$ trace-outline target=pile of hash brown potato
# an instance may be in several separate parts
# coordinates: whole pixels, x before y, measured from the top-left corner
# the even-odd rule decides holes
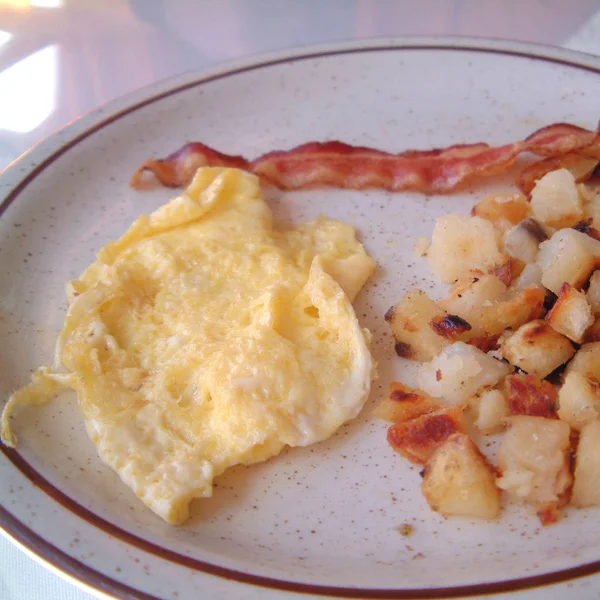
[[[492,195],[481,200],[467,216],[448,214],[437,219],[430,244],[420,239],[415,251],[427,258],[436,276],[452,286],[447,296],[437,302],[418,289],[412,289],[384,315],[394,335],[396,353],[404,358],[423,362],[418,371],[418,390],[393,381],[385,400],[376,408],[376,416],[392,423],[386,436],[392,448],[411,462],[423,466],[421,489],[431,509],[442,514],[495,519],[500,515],[502,492],[508,500],[531,505],[544,525],[555,521],[567,503],[581,508],[600,504],[600,185],[592,179],[580,184],[569,170],[562,168],[548,173],[538,180],[529,198],[519,194]],[[494,463],[480,451],[474,440],[502,433]]]

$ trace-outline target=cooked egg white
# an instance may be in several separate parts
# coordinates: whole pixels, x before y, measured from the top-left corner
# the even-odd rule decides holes
[[[277,229],[254,176],[233,169],[201,168],[186,191],[149,216],[141,216],[120,239],[105,246],[80,278],[67,285],[70,306],[57,348],[57,358],[64,371],[38,370],[29,385],[13,394],[3,414],[3,440],[14,444],[8,421],[15,405],[46,402],[55,390],[66,385],[75,389],[88,433],[102,460],[116,471],[146,505],[165,520],[177,524],[186,520],[192,498],[211,496],[213,479],[232,465],[264,461],[288,446],[303,446],[323,440],[359,413],[368,395],[373,371],[368,332],[360,327],[351,302],[375,268],[374,262],[357,240],[353,227],[323,217],[291,229]]]

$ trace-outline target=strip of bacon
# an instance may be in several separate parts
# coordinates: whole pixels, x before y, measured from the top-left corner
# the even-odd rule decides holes
[[[143,188],[143,176],[145,172],[151,172],[163,186],[176,188],[187,185],[199,167],[220,166],[248,170],[249,164],[245,157],[224,154],[215,150],[208,146],[199,142],[193,142],[187,144],[164,159],[150,160],[145,161],[136,171],[131,178],[130,185],[135,188]]]
[[[596,133],[573,125],[558,123],[540,129],[524,140],[494,148],[484,143],[451,146],[447,148],[422,151],[409,150],[396,155],[370,148],[352,146],[337,141],[308,143],[287,151],[273,151],[249,162],[245,157],[223,154],[201,143],[190,143],[164,159],[146,161],[133,174],[131,185],[135,188],[143,187],[144,175],[151,172],[165,187],[186,186],[199,166],[219,166],[236,167],[253,173],[281,189],[303,189],[324,185],[349,189],[379,188],[391,191],[412,190],[427,193],[447,193],[475,176],[483,177],[500,173],[512,165],[521,153],[529,152],[546,157],[558,157],[571,153],[591,157],[600,156],[600,124]]]

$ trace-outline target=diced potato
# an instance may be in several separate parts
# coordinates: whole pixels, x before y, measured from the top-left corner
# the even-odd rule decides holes
[[[409,387],[397,382],[391,382],[388,394],[378,406],[373,413],[375,417],[395,423],[399,423],[416,418],[422,415],[443,408],[440,404],[424,392]]]
[[[542,284],[557,295],[564,282],[568,283],[577,289],[581,289],[588,280],[591,274],[600,263],[600,243],[589,236],[573,229],[563,229],[556,232],[551,238],[540,245],[537,262],[543,270]]]
[[[560,289],[557,300],[550,311],[545,318],[554,330],[564,335],[576,343],[581,343],[587,329],[591,326],[594,321],[594,317],[589,303],[585,294],[577,290],[566,282]]]
[[[434,317],[429,324],[432,330],[438,335],[450,341],[458,341],[465,338],[472,329],[471,325],[467,321],[456,315],[446,314],[444,316]]]
[[[471,313],[469,322],[472,327],[473,336],[483,332],[493,335],[500,335],[506,328],[515,329],[527,322],[540,316],[543,308],[545,294],[543,290],[538,288],[527,288],[523,289],[510,289],[494,303],[485,303]]]
[[[521,289],[528,288],[542,288],[542,270],[539,264],[535,262],[526,264],[523,270],[513,284],[513,288]]]
[[[498,389],[491,389],[483,392],[478,399],[474,407],[476,412],[476,417],[474,420],[475,427],[482,432],[488,434],[498,431],[504,427],[504,418],[510,415],[508,403],[504,394]]]
[[[415,464],[425,464],[437,446],[453,434],[459,432],[465,432],[467,428],[467,422],[464,413],[465,406],[453,406],[443,408],[437,411],[421,415],[417,418],[392,425],[388,430],[387,440],[391,447],[397,452]]]
[[[448,312],[459,316],[466,320],[472,327],[472,332],[462,340],[487,334],[499,336],[507,327],[516,328],[527,321],[538,317],[542,311],[544,299],[544,292],[537,288],[515,288],[507,291],[506,285],[495,275],[485,274],[480,271],[469,271],[460,278],[452,288],[448,296],[439,302],[440,306]]]
[[[506,286],[497,276],[484,273],[478,270],[472,270],[464,273],[452,287],[448,296],[439,302],[440,306],[449,313],[458,315],[468,321],[470,314],[483,304],[491,303],[499,299],[506,290]]]
[[[571,371],[565,377],[564,382],[558,393],[559,405],[558,416],[576,430],[580,430],[586,424],[600,417],[600,383],[592,381],[577,371]]]
[[[592,217],[581,221],[574,226],[573,225],[573,229],[585,234],[590,237],[600,242],[600,231],[592,225],[593,221]]]
[[[406,293],[400,301],[386,313],[385,318],[391,329],[396,342],[396,351],[399,356],[421,361],[429,361],[451,342],[431,329],[430,323],[434,318],[447,316],[445,311],[422,291],[417,289],[413,289]]]
[[[581,507],[596,506],[600,505],[600,420],[595,420],[585,425],[581,431],[576,457],[573,488],[571,502],[575,505]]]
[[[495,483],[495,470],[469,437],[463,434],[454,434],[438,446],[425,466],[421,487],[423,494],[431,509],[444,515],[456,515],[489,519],[495,519],[500,511],[500,492]]]
[[[498,346],[498,341],[500,336],[494,335],[485,334],[481,336],[468,337],[470,338],[465,342],[477,348],[485,353],[488,353],[493,350],[497,350]]]
[[[600,341],[600,313],[596,318],[594,322],[588,329],[585,334],[584,339],[583,338],[584,343],[589,343],[596,342]]]
[[[575,179],[567,169],[559,169],[548,173],[538,180],[531,193],[531,208],[535,218],[554,227],[570,227],[583,218],[583,204],[577,189]]]
[[[503,239],[504,251],[507,255],[520,260],[526,263],[532,263],[536,259],[538,252],[540,243],[547,239],[546,234],[538,222],[531,218],[527,218],[506,232]]]
[[[489,270],[488,273],[496,276],[508,287],[516,277],[518,277],[525,267],[525,263],[518,259],[507,256],[503,262]]]
[[[494,228],[492,223],[479,217],[466,217],[452,214],[448,214],[437,219],[432,236],[432,241],[428,253],[428,259],[435,274],[444,282],[451,283],[458,279],[464,272],[470,269],[479,269],[485,271],[502,262],[504,257],[499,248],[499,234]]]
[[[516,225],[525,219],[530,213],[530,206],[525,196],[521,194],[492,194],[485,197],[474,206],[471,211],[471,215],[480,217],[494,223],[498,228],[502,229],[507,226]]]
[[[592,310],[596,315],[600,315],[600,268],[592,274],[586,296]]]
[[[501,442],[497,455],[498,467],[503,475],[495,482],[513,498],[540,506],[558,501],[560,496],[566,491],[572,480],[569,468],[570,440],[570,427],[565,421],[531,416],[513,416],[507,418],[508,428]]]
[[[574,371],[578,372],[588,378],[600,381],[600,341],[583,345],[579,350],[567,367],[565,374],[568,374]]]
[[[574,355],[575,350],[569,340],[557,332],[547,323],[541,320],[534,320],[522,326],[513,334],[501,341],[500,348],[501,355],[511,363],[526,372],[544,378],[555,369],[569,360]]]
[[[419,386],[434,398],[442,398],[446,403],[455,404],[461,403],[466,401],[483,387],[496,385],[501,379],[512,371],[512,367],[494,358],[475,347],[462,342],[455,342],[447,347],[436,357],[432,361],[421,366],[418,373]]]
[[[600,186],[598,183],[592,184],[588,183],[579,185],[578,188],[584,201],[583,208],[585,217],[592,218],[592,224],[596,229],[600,229]]]
[[[518,374],[508,376],[505,380],[504,385],[510,411],[511,415],[525,415],[551,418],[556,417],[557,406],[558,405],[556,388],[548,382],[534,375],[529,375]]]

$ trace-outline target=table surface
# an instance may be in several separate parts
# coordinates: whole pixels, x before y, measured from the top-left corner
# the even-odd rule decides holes
[[[264,52],[335,41],[406,35],[458,35],[488,37],[542,43],[600,55],[600,0],[379,0],[102,0],[0,0],[0,170],[37,142],[45,138],[75,118],[116,97],[167,77]],[[45,569],[0,536],[0,597],[6,600],[89,600],[93,597]]]

